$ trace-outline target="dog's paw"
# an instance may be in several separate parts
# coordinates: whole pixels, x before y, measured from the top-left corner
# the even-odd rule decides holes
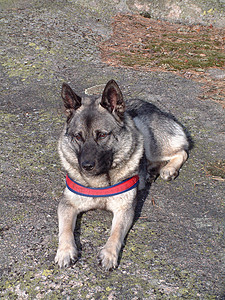
[[[108,248],[103,248],[100,252],[98,256],[99,261],[103,268],[108,271],[112,269],[117,267],[118,257],[118,256],[115,252]]]
[[[73,246],[72,245],[70,246],[66,246],[62,247],[62,246],[58,248],[57,253],[55,259],[55,263],[59,263],[57,264],[61,267],[59,268],[67,267],[75,263],[78,259],[78,253],[77,249]]]
[[[178,172],[174,167],[168,166],[170,167],[166,166],[164,167],[160,170],[160,174],[161,178],[168,181],[174,179],[178,176]]]

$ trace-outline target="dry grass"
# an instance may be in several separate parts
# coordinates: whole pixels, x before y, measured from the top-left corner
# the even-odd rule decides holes
[[[201,99],[211,99],[225,106],[225,87],[224,82],[212,79],[207,73],[207,69],[212,68],[225,68],[225,54],[224,50],[225,42],[225,30],[215,28],[212,26],[205,26],[197,25],[189,26],[178,24],[172,24],[164,21],[154,20],[138,15],[119,15],[115,17],[113,24],[113,33],[110,39],[101,43],[100,47],[103,61],[111,65],[117,66],[118,65],[130,68],[155,71],[168,71],[177,73],[183,76],[206,83]]]

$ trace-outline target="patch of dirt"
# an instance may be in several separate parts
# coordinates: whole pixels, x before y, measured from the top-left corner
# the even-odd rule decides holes
[[[198,81],[204,84],[201,100],[210,99],[219,103],[225,108],[225,86],[224,84],[225,74],[224,70],[220,76],[214,76],[208,71],[212,69],[222,71],[225,66],[225,54],[224,50],[225,42],[225,30],[210,26],[173,24],[168,22],[147,18],[140,15],[117,15],[112,25],[113,29],[113,33],[110,39],[101,43],[100,47],[103,61],[109,65],[126,67],[140,70],[162,71],[173,72],[185,77]]]
[[[206,172],[208,175],[213,177],[213,179],[221,181],[225,181],[225,160],[220,160],[218,161],[212,162],[207,165],[206,168]]]

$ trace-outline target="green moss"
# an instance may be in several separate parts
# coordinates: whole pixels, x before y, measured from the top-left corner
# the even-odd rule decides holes
[[[149,59],[149,58],[144,56],[141,54],[131,54],[133,55],[123,53],[121,52],[115,52],[117,53],[113,53],[112,56],[116,56],[119,57],[120,61],[125,65],[130,67],[139,66],[143,66],[150,65],[153,59]]]
[[[24,211],[22,212],[15,214],[17,213],[15,213],[12,218],[12,222],[13,221],[17,223],[22,223],[25,218],[26,218],[27,212],[28,211]]]
[[[2,61],[2,66],[4,67],[7,72],[9,77],[21,77],[23,82],[25,80],[35,73],[37,77],[35,78],[40,79],[44,78],[43,77],[42,70],[48,68],[49,64],[48,60],[44,62],[40,61],[38,61],[32,62],[34,61],[29,61],[23,62],[23,57],[13,58],[8,57],[10,58],[5,58],[3,62]]]

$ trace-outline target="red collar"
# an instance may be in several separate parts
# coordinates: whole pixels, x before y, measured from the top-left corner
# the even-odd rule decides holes
[[[138,185],[139,180],[139,176],[137,175],[134,176],[117,184],[114,185],[101,188],[94,188],[86,187],[74,181],[67,175],[66,176],[66,184],[69,190],[76,194],[89,197],[105,197],[117,195],[128,191],[134,188]]]

